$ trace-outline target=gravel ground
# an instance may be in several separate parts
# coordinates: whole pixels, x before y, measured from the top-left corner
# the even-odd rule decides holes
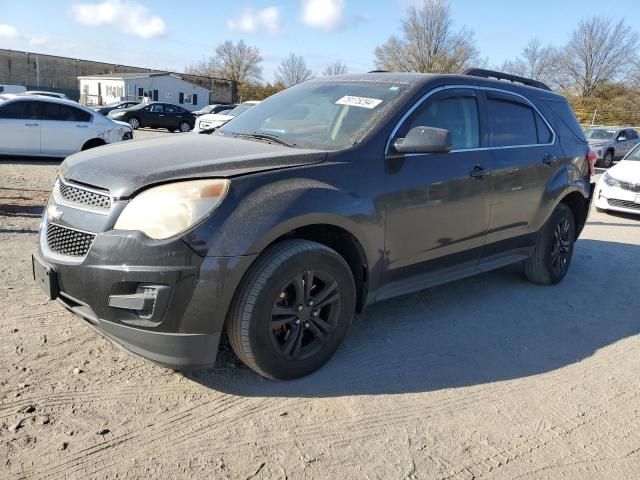
[[[239,364],[228,349],[222,349],[215,369],[187,376],[151,365],[118,349],[56,303],[49,303],[31,280],[30,254],[35,245],[40,214],[59,163],[3,159],[0,163],[0,452],[1,478],[321,478],[450,479],[499,478],[627,479],[640,477],[640,371],[638,269],[640,262],[640,218],[593,213],[575,251],[569,276],[557,287],[540,287],[526,282],[514,266],[373,306],[357,319],[345,345],[325,368],[302,380],[286,383],[267,382]]]

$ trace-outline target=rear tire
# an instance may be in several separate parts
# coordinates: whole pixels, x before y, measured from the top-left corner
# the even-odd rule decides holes
[[[128,121],[128,122],[132,128],[132,129],[137,130],[141,125],[140,120],[136,117],[131,117]]]
[[[276,244],[266,250],[251,268],[239,287],[229,312],[227,320],[227,333],[233,350],[243,363],[261,375],[274,380],[287,380],[301,377],[318,369],[332,357],[348,332],[355,311],[356,299],[354,280],[346,261],[333,250],[321,244],[304,240],[288,240]]]
[[[567,272],[571,261],[575,239],[575,221],[571,210],[565,203],[560,203],[554,211],[539,233],[534,252],[524,263],[524,269],[527,279],[532,282],[544,285],[556,284],[562,280]]]

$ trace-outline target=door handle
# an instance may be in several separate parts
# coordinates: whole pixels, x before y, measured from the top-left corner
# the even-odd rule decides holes
[[[88,128],[88,125],[76,125],[77,128]]]
[[[489,169],[485,168],[480,165],[475,165],[471,171],[470,172],[470,176],[474,178],[482,178],[487,175],[491,174],[491,169]]]
[[[157,115],[160,117],[164,117],[166,115],[162,114]]]
[[[39,123],[26,123],[25,126],[30,127],[35,127],[39,126]]]
[[[546,152],[542,159],[542,162],[546,165],[551,165],[555,162],[556,158],[556,157]]]

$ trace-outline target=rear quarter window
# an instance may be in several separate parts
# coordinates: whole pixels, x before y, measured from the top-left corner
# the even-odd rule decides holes
[[[552,121],[556,123],[560,123],[566,127],[577,139],[586,144],[587,140],[581,127],[570,106],[566,100],[561,100],[543,99],[542,104],[552,113],[553,117]]]

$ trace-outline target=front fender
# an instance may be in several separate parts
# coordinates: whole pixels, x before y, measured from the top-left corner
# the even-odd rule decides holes
[[[232,180],[230,191],[223,204],[210,218],[186,236],[185,241],[202,256],[240,256],[257,254],[278,238],[296,229],[311,225],[331,225],[345,230],[355,237],[362,247],[370,265],[376,262],[370,261],[383,250],[384,236],[383,223],[371,199],[360,192],[346,191],[326,181],[297,177],[295,172],[289,173],[286,178],[272,181],[269,173],[261,175],[253,175]],[[280,178],[285,171],[279,171]]]

